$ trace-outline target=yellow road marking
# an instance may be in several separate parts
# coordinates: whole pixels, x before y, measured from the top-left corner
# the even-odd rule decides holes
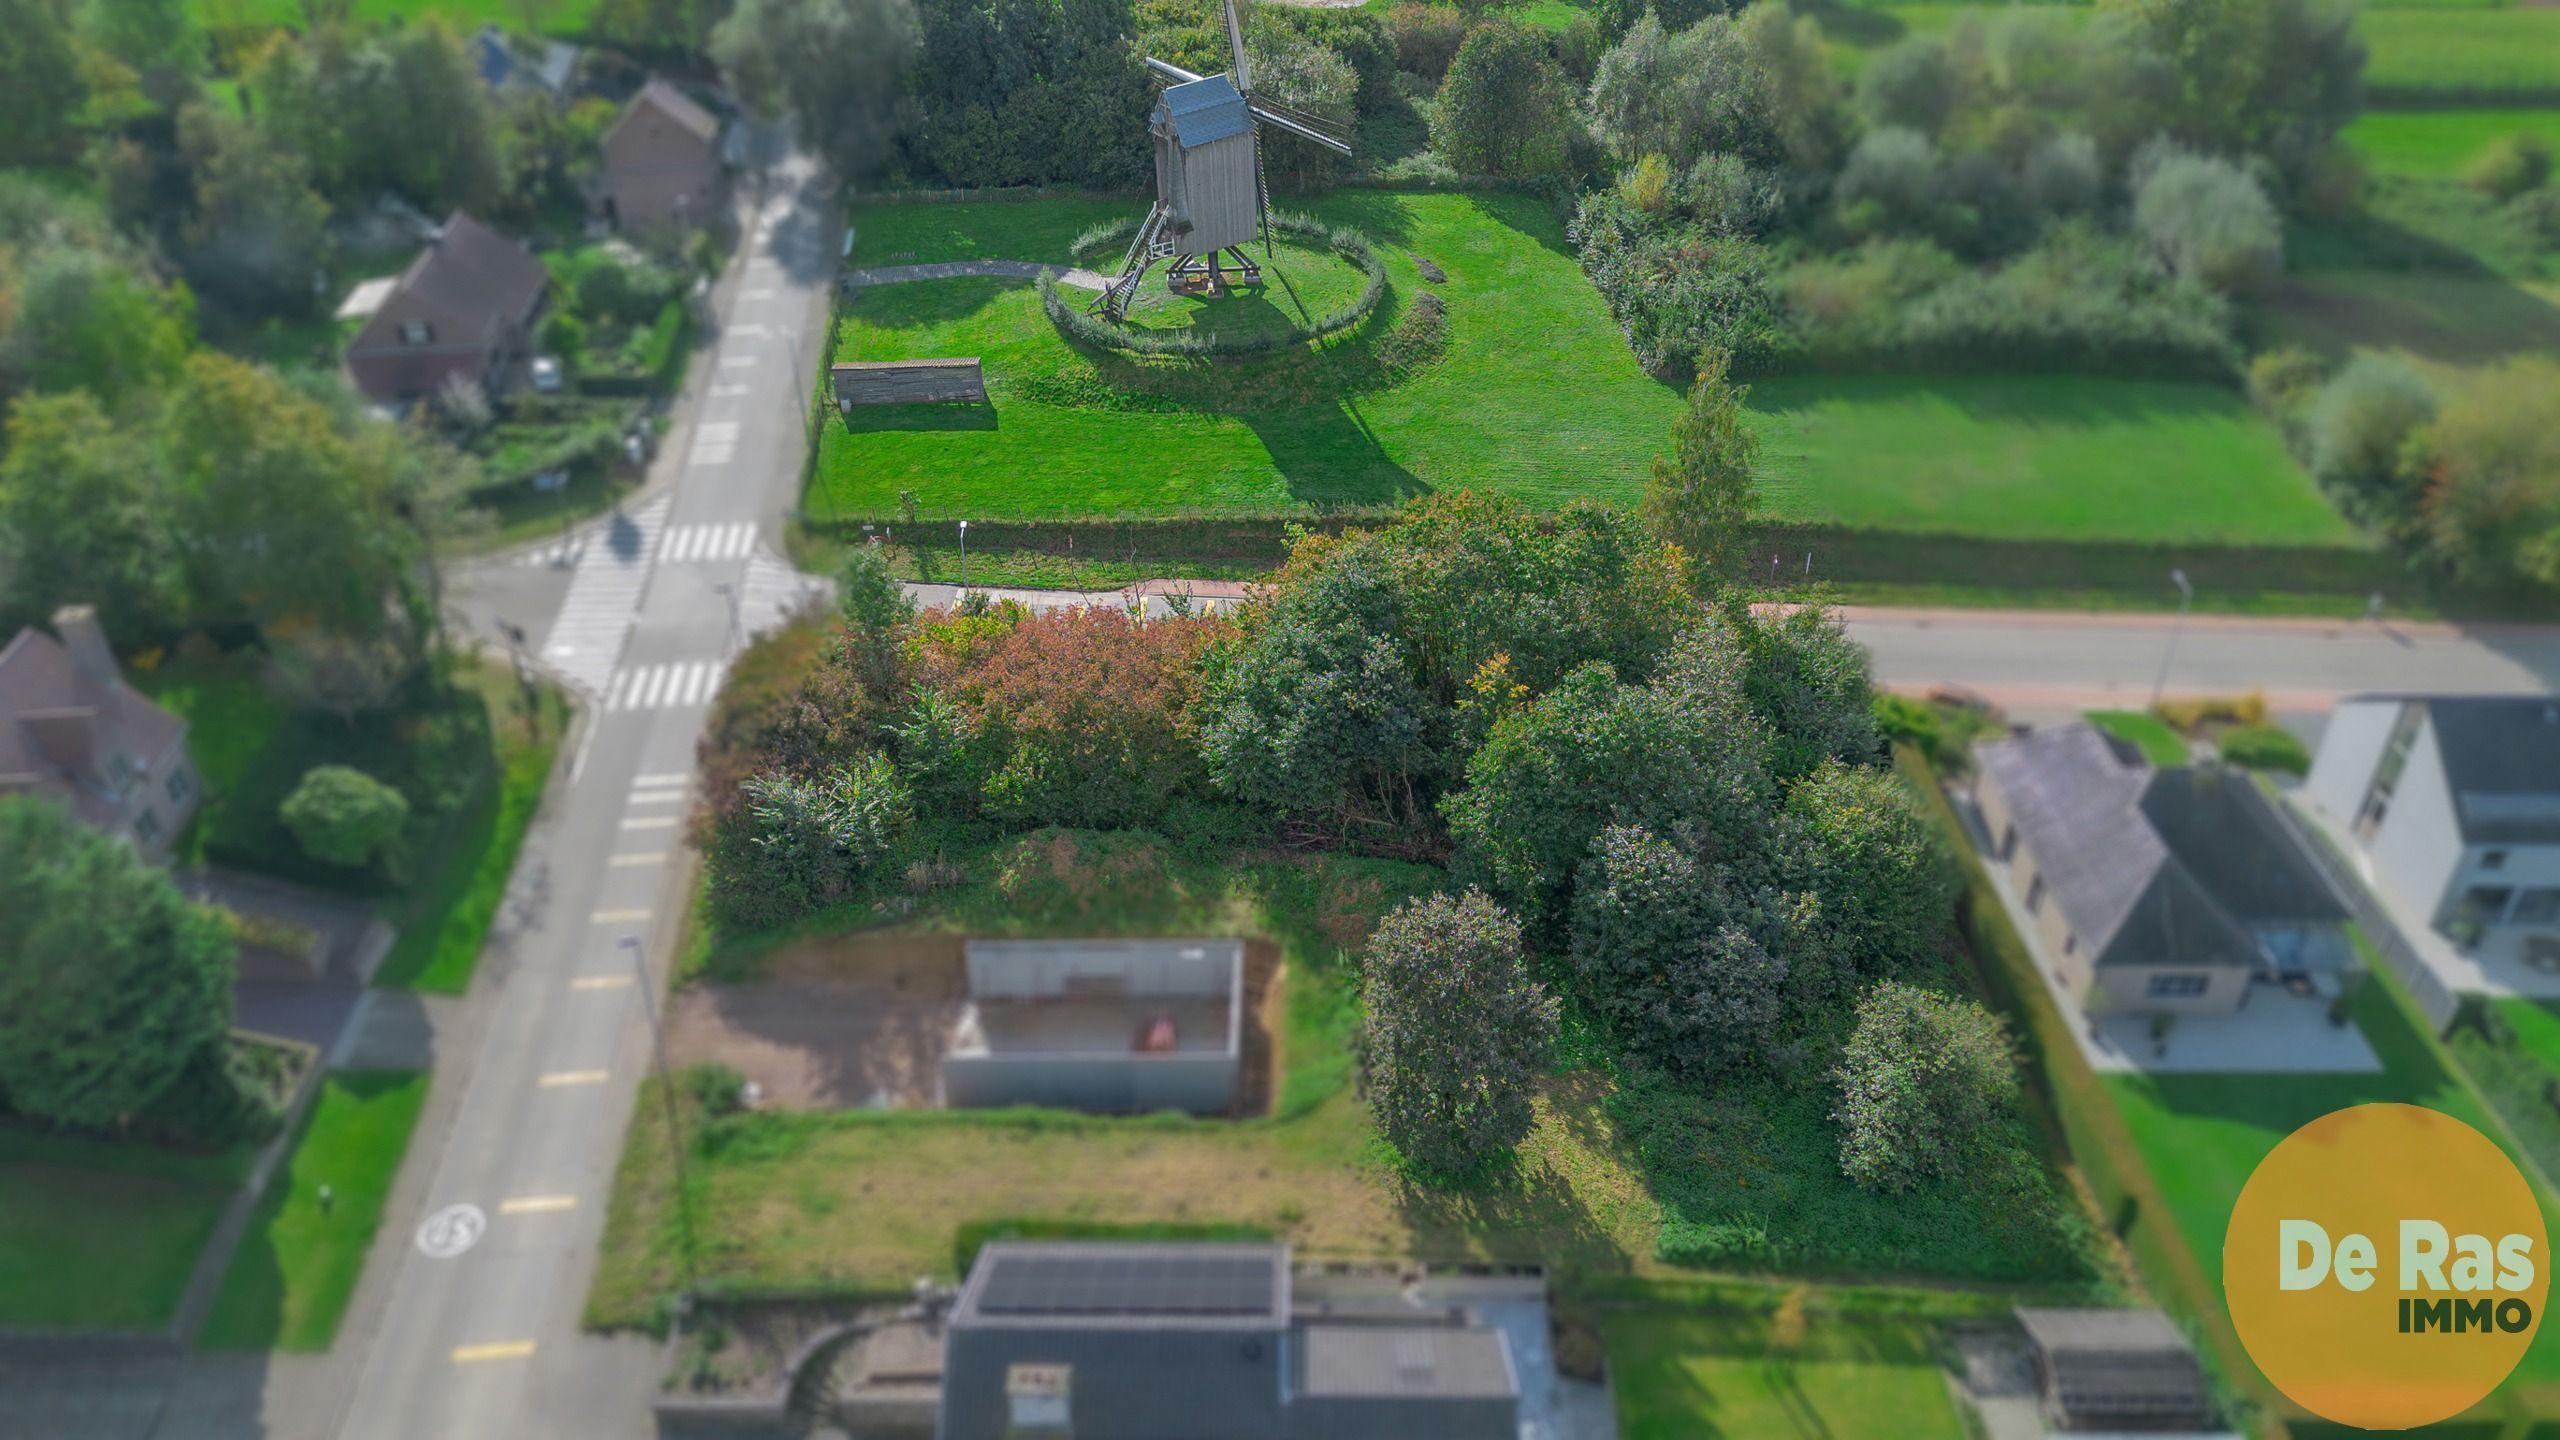
[[[544,1195],[514,1198],[502,1202],[499,1207],[500,1213],[509,1215],[541,1213],[569,1210],[576,1206],[578,1200],[572,1195]]]
[[[503,1359],[520,1358],[531,1355],[537,1346],[533,1340],[518,1340],[462,1346],[451,1351],[451,1360],[458,1364]]]
[[[580,1070],[545,1073],[540,1077],[538,1082],[542,1087],[551,1088],[602,1083],[609,1077],[606,1070]]]

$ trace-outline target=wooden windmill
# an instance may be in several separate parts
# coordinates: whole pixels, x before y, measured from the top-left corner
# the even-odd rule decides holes
[[[1168,281],[1177,289],[1218,289],[1224,282],[1219,256],[1231,255],[1244,282],[1259,280],[1260,270],[1241,248],[1259,234],[1269,258],[1269,197],[1261,160],[1261,126],[1270,126],[1348,156],[1352,147],[1315,121],[1253,97],[1236,0],[1221,0],[1233,65],[1231,74],[1204,77],[1151,57],[1144,64],[1169,81],[1150,117],[1158,197],[1137,233],[1118,272],[1091,307],[1116,319],[1124,315],[1146,271],[1159,260],[1172,260]]]

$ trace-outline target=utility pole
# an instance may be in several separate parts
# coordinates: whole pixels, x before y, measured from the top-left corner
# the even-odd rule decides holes
[[[2169,637],[2150,697],[2149,707],[2156,708],[2160,702],[2179,638],[2181,634],[2192,602],[2193,588],[2182,568],[2173,568],[2169,575],[2181,593],[2181,603]]]
[[[631,956],[647,1022],[651,1034],[657,1074],[665,1109],[676,1194],[685,1287],[683,1296],[688,1303],[697,1284],[695,1268],[695,1235],[685,1161],[685,1147],[679,1124],[679,1109],[673,1087],[642,940],[638,935],[625,935],[618,945]]]

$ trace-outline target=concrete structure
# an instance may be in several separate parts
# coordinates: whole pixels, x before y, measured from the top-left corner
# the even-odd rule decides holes
[[[530,352],[532,328],[548,290],[548,272],[528,248],[457,211],[404,270],[347,347],[345,362],[352,381],[370,398],[389,405],[429,398],[458,377],[477,382],[493,395],[509,388],[515,363]]]
[[[162,860],[201,802],[201,785],[186,744],[187,724],[125,683],[93,610],[74,605],[53,616],[54,637],[29,626],[0,651],[0,794],[28,793],[54,800],[88,826],[129,841],[148,858]]]
[[[663,237],[677,236],[719,216],[723,171],[719,119],[680,90],[654,78],[638,92],[602,139],[605,204],[613,224],[626,231]]]
[[[2251,778],[2213,767],[2152,769],[2130,745],[2075,723],[1980,746],[1974,792],[1992,860],[2003,864],[2062,987],[2082,1007],[2125,1013],[2228,1012],[2245,1003],[2254,980],[2303,977],[2324,988],[2338,984],[2355,963],[2341,902],[2302,856]]]
[[[2156,1309],[2020,1309],[2015,1313],[2031,1349],[2048,1418],[2064,1429],[2146,1432],[2203,1430],[2212,1420],[2212,1408],[2205,1381],[2184,1335]]]
[[[2359,848],[2369,878],[2402,910],[2457,941],[2502,943],[2529,934],[2560,935],[2560,696],[2362,696],[2339,704],[2325,732],[2302,795]]]
[[[956,1109],[1036,1104],[1109,1114],[1177,1110],[1200,1114],[1225,1114],[1236,1102],[1244,1026],[1243,942],[1236,940],[1111,941],[1106,940],[970,941],[964,947],[970,1000],[955,1026],[940,1066],[945,1104]]]
[[[1518,1440],[1520,1383],[1504,1331],[1472,1322],[1462,1307],[1439,1311],[1406,1306],[1383,1316],[1298,1313],[1287,1247],[1275,1244],[996,1243],[984,1247],[948,1319],[938,1440],[995,1440],[1034,1436],[1072,1440],[1406,1440]]]

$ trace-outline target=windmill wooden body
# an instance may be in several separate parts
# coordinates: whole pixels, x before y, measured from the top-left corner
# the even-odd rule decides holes
[[[1150,115],[1158,199],[1139,228],[1119,270],[1091,307],[1116,319],[1124,315],[1147,270],[1160,260],[1170,260],[1169,283],[1177,289],[1218,289],[1224,282],[1221,254],[1232,257],[1241,281],[1259,280],[1260,269],[1243,248],[1258,235],[1269,258],[1269,198],[1260,153],[1263,127],[1269,126],[1348,156],[1352,148],[1312,119],[1254,100],[1235,0],[1221,0],[1234,69],[1228,74],[1204,77],[1151,57],[1146,66],[1170,81]]]

